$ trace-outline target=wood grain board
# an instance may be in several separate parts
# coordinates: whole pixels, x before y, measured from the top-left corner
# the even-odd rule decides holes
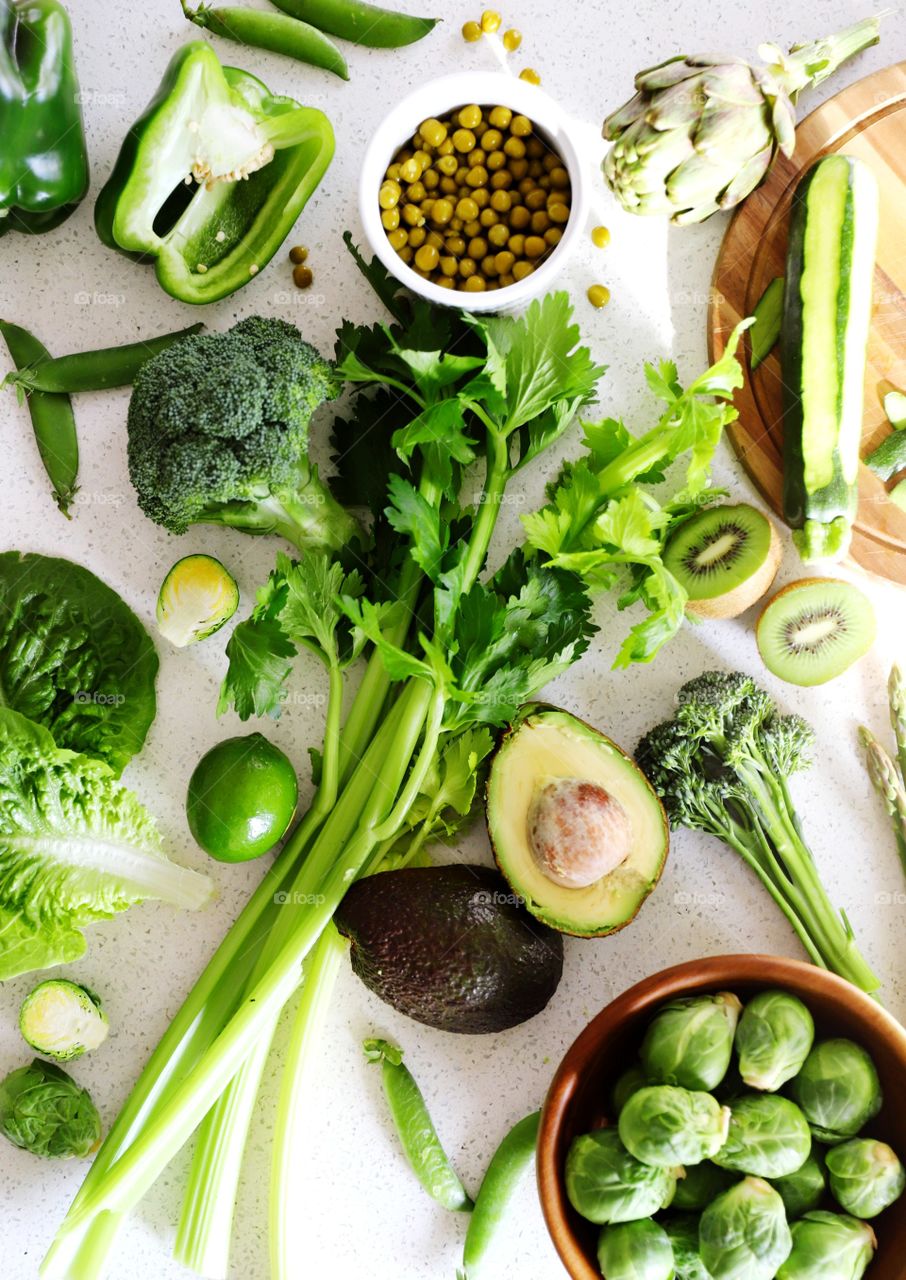
[[[803,171],[819,156],[838,151],[856,156],[870,164],[880,184],[881,207],[878,255],[875,273],[873,315],[865,384],[862,453],[863,458],[890,432],[878,391],[885,381],[906,389],[906,61],[859,81],[822,105],[799,124],[794,158],[779,157],[765,184],[750,196],[731,220],[715,269],[709,313],[709,346],[712,359],[718,359],[735,324],[752,311],[771,279],[784,273],[789,211],[794,189]],[[745,384],[735,399],[741,415],[729,432],[734,448],[758,490],[777,513],[781,514],[782,458],[781,375],[777,348],[752,374],[747,367]],[[850,557],[868,571],[906,586],[906,514],[886,498],[887,487],[864,465],[860,468],[859,505]]]

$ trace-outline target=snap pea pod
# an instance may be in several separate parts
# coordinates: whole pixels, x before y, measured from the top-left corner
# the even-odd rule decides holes
[[[68,395],[34,392],[28,396],[28,407],[38,451],[53,488],[53,497],[62,514],[69,518],[69,508],[77,491],[79,452],[75,420]],[[49,352],[35,336],[23,328],[10,322],[0,321],[0,329],[17,370],[32,365],[49,358]]]
[[[427,1193],[445,1208],[452,1211],[471,1211],[473,1205],[441,1144],[418,1085],[402,1060],[402,1050],[386,1041],[379,1039],[367,1039],[363,1045],[367,1060],[381,1063],[383,1087],[407,1160]]]
[[[321,31],[362,46],[378,48],[400,48],[424,38],[437,25],[438,19],[415,17],[358,0],[272,0],[276,7],[293,18],[307,22]]]
[[[8,375],[5,381],[24,392],[69,393],[110,389],[131,384],[141,366],[148,360],[182,338],[198,333],[204,327],[200,322],[186,328],[154,338],[107,349],[100,349],[53,357],[42,358]]]
[[[518,1122],[505,1137],[492,1158],[478,1193],[465,1240],[462,1267],[458,1272],[458,1280],[478,1280],[489,1245],[499,1227],[518,1184],[534,1158],[540,1123],[540,1112],[535,1112]]]
[[[188,0],[181,0],[184,15],[190,21],[214,34],[238,43],[286,55],[304,63],[327,70],[345,80],[349,79],[347,64],[341,52],[329,38],[307,23],[281,13],[272,13],[262,10],[232,6],[212,7],[203,3],[193,10]]]

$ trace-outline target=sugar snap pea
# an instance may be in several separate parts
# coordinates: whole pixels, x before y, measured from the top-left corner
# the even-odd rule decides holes
[[[69,518],[69,508],[77,491],[79,452],[75,420],[69,396],[35,391],[28,396],[28,407],[37,446],[43,465],[53,487],[53,496],[61,512]],[[12,359],[18,370],[49,358],[49,352],[35,336],[20,326],[0,320],[0,331],[5,340]]]
[[[378,48],[398,48],[414,43],[429,34],[439,19],[416,17],[380,7],[360,0],[272,0],[276,7],[293,18],[307,22],[321,31],[362,46]]]
[[[341,52],[332,41],[313,26],[285,14],[235,6],[212,6],[202,3],[193,10],[188,0],[181,0],[184,15],[189,21],[222,37],[238,43],[286,55],[302,62],[330,71],[345,80],[349,79],[347,64]]]
[[[146,340],[122,345],[118,347],[81,352],[55,357],[43,358],[8,375],[5,381],[24,392],[69,393],[110,389],[132,384],[141,365],[178,340],[199,332],[204,327],[200,322],[183,329]]]
[[[540,1112],[535,1112],[517,1123],[504,1138],[491,1160],[477,1196],[464,1245],[462,1268],[458,1271],[458,1280],[478,1280],[489,1245],[501,1223],[517,1186],[535,1156],[540,1122]]]
[[[402,1050],[383,1039],[368,1039],[362,1044],[368,1061],[381,1063],[384,1091],[408,1162],[425,1190],[446,1209],[453,1211],[471,1211],[473,1205],[441,1144],[418,1085],[402,1060]]]

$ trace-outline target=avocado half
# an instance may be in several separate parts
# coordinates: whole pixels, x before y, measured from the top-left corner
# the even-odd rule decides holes
[[[526,909],[538,919],[558,931],[582,937],[604,936],[629,925],[660,878],[669,848],[669,826],[661,801],[636,763],[610,739],[570,713],[544,704],[529,704],[506,732],[493,758],[487,786],[487,824],[496,862],[512,889],[522,898]],[[616,801],[625,820],[627,853],[619,865],[585,887],[568,887],[550,878],[540,865],[532,843],[532,814],[539,792],[561,780],[575,780]]]

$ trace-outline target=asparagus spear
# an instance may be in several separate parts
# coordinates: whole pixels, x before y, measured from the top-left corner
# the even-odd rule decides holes
[[[891,821],[901,861],[906,872],[906,788],[893,759],[867,728],[861,727],[860,738],[866,750],[867,765],[870,778],[883,803]],[[906,747],[906,738],[901,744]]]

